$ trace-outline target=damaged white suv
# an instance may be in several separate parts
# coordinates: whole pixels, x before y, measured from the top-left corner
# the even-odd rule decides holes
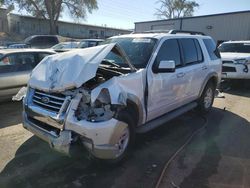
[[[147,33],[123,35],[108,39],[104,45],[53,55],[46,58],[33,70],[28,85],[28,90],[24,101],[23,126],[33,133],[49,143],[51,147],[59,151],[69,153],[70,145],[79,139],[94,158],[115,162],[120,161],[127,153],[133,143],[136,133],[146,132],[196,107],[203,112],[209,111],[213,103],[216,86],[221,80],[221,60],[211,37],[194,32],[172,30],[167,33]]]

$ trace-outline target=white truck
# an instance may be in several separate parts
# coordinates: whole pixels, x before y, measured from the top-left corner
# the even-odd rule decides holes
[[[222,64],[223,62],[222,69],[222,78],[225,79],[229,80],[236,79],[250,79],[250,41],[229,41],[223,43],[219,46],[219,50],[222,58]]]
[[[162,32],[151,32],[123,35],[110,38],[102,45],[89,48],[76,50],[47,57],[33,70],[28,85],[28,90],[24,100],[23,127],[49,143],[51,147],[59,151],[69,153],[70,145],[79,139],[94,158],[110,162],[118,162],[126,156],[132,145],[137,133],[142,133],[152,130],[165,122],[178,116],[196,107],[202,112],[208,112],[212,106],[216,88],[221,79],[221,60],[215,44],[211,37],[198,32],[172,30],[166,33]]]

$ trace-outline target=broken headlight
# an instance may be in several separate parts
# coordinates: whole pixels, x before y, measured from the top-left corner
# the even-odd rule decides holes
[[[236,64],[248,64],[250,62],[246,59],[236,59],[234,60]]]
[[[114,116],[114,112],[111,109],[111,105],[109,91],[106,89],[102,89],[95,102],[91,104],[90,95],[88,92],[83,92],[83,96],[79,104],[78,108],[76,112],[76,116],[78,120],[85,120],[89,121],[94,122],[106,121],[110,119]]]

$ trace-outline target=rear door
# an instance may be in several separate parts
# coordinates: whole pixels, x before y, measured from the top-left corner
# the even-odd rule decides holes
[[[186,82],[187,83],[185,91],[185,96],[183,102],[183,103],[187,103],[192,101],[196,99],[198,96],[203,83],[208,72],[208,65],[204,58],[198,39],[194,38],[181,38],[183,39],[179,39],[179,44],[180,43],[184,66],[183,71]]]

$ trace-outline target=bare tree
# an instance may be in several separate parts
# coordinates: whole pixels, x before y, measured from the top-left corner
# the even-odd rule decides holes
[[[170,19],[171,18],[175,18],[191,16],[193,15],[194,9],[199,7],[199,4],[194,1],[180,0],[159,0],[155,3],[161,4],[160,8],[157,8],[156,11],[155,15],[159,17],[160,18],[166,18]]]
[[[20,10],[24,10],[30,14],[36,17],[41,18],[48,20],[49,20],[50,26],[50,34],[57,34],[58,19],[59,19],[63,12],[69,11],[68,12],[72,18],[86,18],[86,15],[87,11],[92,14],[92,10],[96,9],[98,8],[97,4],[97,0],[0,0],[0,4],[1,2],[7,6],[12,5],[17,5]]]

